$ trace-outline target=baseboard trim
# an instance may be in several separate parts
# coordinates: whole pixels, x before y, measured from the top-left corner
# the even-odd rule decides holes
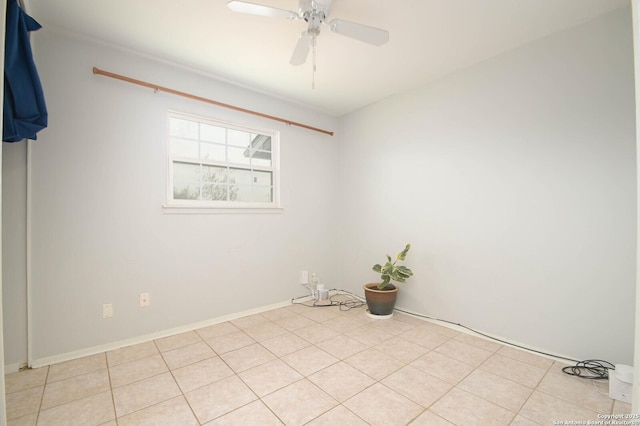
[[[125,347],[175,335],[247,316],[291,305],[291,300],[288,301],[260,307],[203,321],[148,334],[118,341],[57,355],[33,360],[31,367],[38,368],[97,354],[106,352]],[[18,371],[22,364],[13,364],[5,367],[5,372]]]

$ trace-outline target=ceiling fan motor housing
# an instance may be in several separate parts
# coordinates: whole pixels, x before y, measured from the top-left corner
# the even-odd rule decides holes
[[[329,16],[332,0],[299,0],[299,13],[306,21],[308,15],[314,15],[320,12],[323,16],[323,18]]]

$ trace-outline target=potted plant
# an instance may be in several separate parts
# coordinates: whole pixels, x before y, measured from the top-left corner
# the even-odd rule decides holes
[[[412,270],[405,266],[397,263],[404,261],[411,245],[406,243],[406,247],[396,255],[394,260],[387,253],[387,261],[384,265],[377,264],[373,266],[373,270],[381,275],[382,282],[378,283],[372,283],[364,285],[365,297],[370,315],[389,317],[393,312],[397,296],[398,288],[392,282],[403,283],[407,281],[413,274]]]

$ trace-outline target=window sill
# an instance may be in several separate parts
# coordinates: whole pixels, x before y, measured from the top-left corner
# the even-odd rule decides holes
[[[162,205],[163,214],[281,214],[285,210],[281,207],[218,207],[196,206],[166,205]]]

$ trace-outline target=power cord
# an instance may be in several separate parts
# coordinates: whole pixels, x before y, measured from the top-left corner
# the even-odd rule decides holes
[[[568,366],[563,368],[562,371],[567,374],[585,379],[598,380],[608,379],[609,375],[608,370],[615,370],[615,366],[607,361],[601,360],[586,360],[584,361],[577,362],[575,366]]]
[[[308,298],[310,296],[302,296],[291,299],[291,303],[304,306],[311,308],[317,308],[338,306],[341,311],[345,311],[364,306],[365,302],[351,293],[343,290],[335,289],[329,289],[329,292],[336,292],[328,298],[328,303],[324,303],[314,298],[312,305],[304,302],[299,302],[299,300]],[[347,296],[350,298],[346,300],[334,300],[338,296]]]

